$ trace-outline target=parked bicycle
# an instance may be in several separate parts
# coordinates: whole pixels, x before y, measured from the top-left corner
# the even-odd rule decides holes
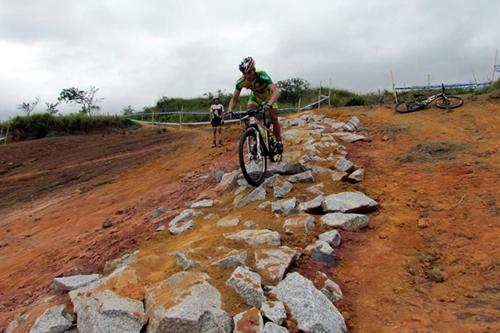
[[[396,111],[402,113],[407,113],[416,111],[424,109],[428,106],[434,103],[438,108],[445,109],[452,109],[457,108],[463,105],[463,99],[460,97],[446,94],[444,84],[442,84],[442,91],[439,93],[426,98],[423,94],[414,94],[414,100],[405,102],[401,102],[396,105],[395,108]]]
[[[245,178],[250,185],[257,186],[263,182],[267,171],[267,158],[272,162],[278,162],[282,160],[282,155],[277,152],[276,143],[273,133],[270,129],[270,122],[266,120],[266,114],[261,106],[254,110],[248,110],[237,117],[245,121],[246,127],[240,138],[238,151],[240,167]],[[262,125],[257,118],[258,113],[262,113],[263,118]]]

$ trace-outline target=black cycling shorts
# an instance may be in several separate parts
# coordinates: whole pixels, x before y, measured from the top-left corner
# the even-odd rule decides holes
[[[214,127],[221,127],[222,123],[222,118],[220,117],[214,117],[211,122],[211,125]]]

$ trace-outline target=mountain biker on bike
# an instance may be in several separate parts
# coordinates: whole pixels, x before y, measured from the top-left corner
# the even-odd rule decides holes
[[[213,128],[213,147],[217,147],[216,140],[216,134],[218,130],[219,136],[219,145],[222,146],[222,142],[221,127],[224,123],[224,108],[220,101],[218,97],[214,97],[212,105],[210,107],[210,122]]]
[[[249,97],[247,105],[248,110],[254,110],[261,106],[262,106],[264,111],[269,111],[270,116],[273,127],[273,131],[276,141],[276,150],[280,155],[283,150],[280,125],[278,119],[278,115],[277,102],[280,96],[280,92],[268,74],[264,71],[257,71],[255,67],[255,60],[251,57],[245,57],[239,66],[239,69],[243,75],[236,83],[236,87],[228,107],[228,112],[232,115],[232,111],[239,99],[240,93],[243,88],[249,89],[252,91]]]

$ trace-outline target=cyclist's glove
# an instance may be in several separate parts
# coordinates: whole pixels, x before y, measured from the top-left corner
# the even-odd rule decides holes
[[[272,105],[269,104],[269,103],[265,103],[267,104],[264,104],[262,108],[263,108],[263,111],[268,111],[272,109]]]

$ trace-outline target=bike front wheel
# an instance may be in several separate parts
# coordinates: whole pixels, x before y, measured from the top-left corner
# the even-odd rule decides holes
[[[463,105],[464,101],[461,97],[455,96],[450,95],[450,96],[443,97],[439,97],[435,102],[437,107],[443,109],[452,109],[457,108]]]
[[[258,131],[254,128],[248,128],[242,135],[240,138],[239,147],[239,157],[240,167],[245,178],[248,183],[253,186],[259,186],[264,179],[267,168],[267,160],[262,149]]]
[[[400,113],[407,113],[417,111],[422,109],[425,108],[425,104],[424,106],[421,102],[411,101],[409,102],[402,102],[398,103],[395,107],[395,111],[399,112]]]

